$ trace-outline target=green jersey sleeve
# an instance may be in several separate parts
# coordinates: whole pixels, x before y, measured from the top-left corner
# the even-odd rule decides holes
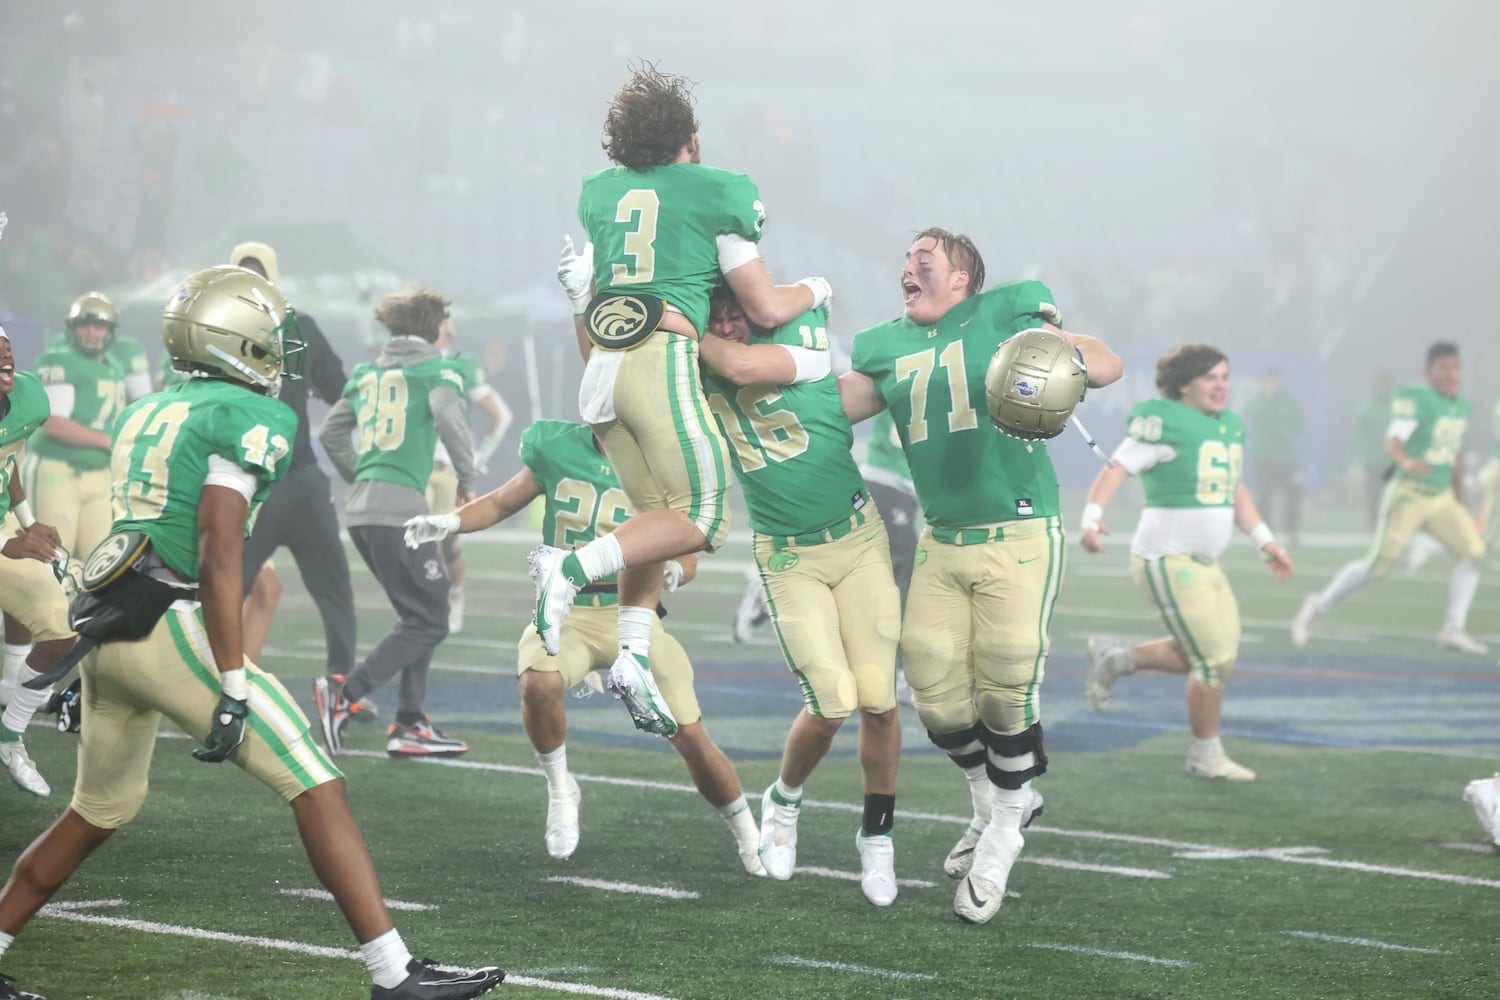
[[[544,492],[543,538],[547,545],[571,549],[609,533],[625,522],[633,512],[608,459],[595,447],[592,431],[587,425],[544,419],[533,424],[522,434],[521,459]]]
[[[792,535],[822,530],[847,519],[866,502],[863,480],[851,453],[852,433],[839,398],[836,376],[831,373],[815,381],[781,386],[739,386],[707,370],[703,380],[708,403],[730,445],[731,457],[743,491],[752,529],[763,534]],[[754,330],[750,342],[776,344],[808,350],[829,351],[825,312],[813,310],[772,331]]]
[[[124,375],[149,374],[150,366],[148,357],[144,348],[139,341],[132,337],[117,333],[110,344],[106,353],[115,360]]]
[[[1132,409],[1128,422],[1128,434],[1133,440],[1170,447],[1175,454],[1171,459],[1158,462],[1140,473],[1148,508],[1218,508],[1232,506],[1242,478],[1245,432],[1243,423],[1237,415],[1227,410],[1215,415],[1206,414],[1182,402],[1158,397],[1141,403]]]
[[[37,361],[36,372],[46,386],[70,386],[73,402],[67,417],[85,428],[111,435],[126,404],[126,388],[125,375],[111,354],[107,352],[96,357],[86,356],[66,343],[61,347],[45,352]],[[109,453],[103,449],[65,443],[42,430],[32,448],[38,456],[65,462],[76,471],[91,471],[105,468],[109,463]]]
[[[17,468],[27,443],[50,416],[50,403],[40,379],[33,373],[18,371],[14,373],[14,384],[9,396],[9,407],[0,421],[0,518],[10,511],[11,503],[9,489],[12,477],[18,473]]]
[[[1393,421],[1403,420],[1415,422],[1415,426],[1404,446],[1406,455],[1425,461],[1431,468],[1425,475],[1417,475],[1398,469],[1396,474],[1401,478],[1418,483],[1427,491],[1436,492],[1451,486],[1454,466],[1463,448],[1471,406],[1462,396],[1444,397],[1424,382],[1402,387],[1393,396],[1391,413]]]
[[[457,354],[450,360],[461,376],[463,396],[467,402],[476,402],[485,395],[488,387],[486,375],[482,365],[477,357],[467,354]]]

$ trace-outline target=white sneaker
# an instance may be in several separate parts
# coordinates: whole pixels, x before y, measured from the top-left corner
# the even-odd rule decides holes
[[[1256,779],[1255,772],[1235,762],[1223,753],[1207,757],[1195,757],[1191,752],[1186,760],[1185,771],[1191,776],[1208,779],[1223,780],[1234,782],[1248,782]]]
[[[758,574],[751,573],[747,588],[737,608],[732,631],[734,640],[739,643],[750,643],[755,627],[768,620],[769,615],[762,583]]]
[[[532,619],[547,655],[558,655],[562,622],[570,611],[579,587],[562,573],[562,565],[569,553],[565,549],[543,545],[535,547],[528,555],[529,572],[536,589],[536,603]]]
[[[984,924],[993,918],[1001,907],[1011,869],[1024,844],[1024,839],[1019,832],[1002,830],[992,825],[981,837],[976,849],[974,868],[958,885],[954,899],[954,912],[960,919],[972,924]]]
[[[904,669],[898,669],[896,675],[896,694],[898,703],[914,708],[912,687],[905,677]]]
[[[1474,655],[1485,655],[1490,651],[1487,646],[1467,634],[1465,630],[1460,627],[1445,625],[1442,630],[1438,633],[1437,642],[1439,646]]]
[[[894,872],[894,846],[892,837],[888,834],[865,837],[861,832],[857,832],[855,842],[861,865],[861,887],[866,898],[874,905],[884,907],[891,905],[897,897],[898,889]]]
[[[736,842],[737,855],[744,869],[748,874],[759,877],[766,877],[767,873],[760,858],[759,847],[759,829],[752,811],[747,804],[745,809],[726,819]]]
[[[759,855],[768,876],[778,880],[789,880],[795,870],[797,837],[797,823],[800,813],[801,799],[786,805],[777,802],[773,796],[775,783],[763,793],[760,820],[760,834]]]
[[[1290,635],[1295,646],[1302,647],[1306,645],[1310,637],[1312,626],[1321,613],[1318,605],[1319,595],[1310,593],[1303,601],[1290,626]]]
[[[971,821],[964,834],[950,851],[943,863],[944,871],[950,878],[960,879],[968,875],[972,867],[976,845],[988,823],[976,819]],[[1042,794],[1033,786],[1028,786],[1030,797],[1022,812],[1021,829],[1027,828],[1037,816],[1043,815],[1044,801]]]
[[[1493,778],[1487,778],[1471,781],[1466,787],[1462,798],[1474,808],[1477,819],[1484,830],[1487,838],[1495,847],[1500,848],[1500,788],[1500,774]]]
[[[679,727],[651,672],[633,654],[621,652],[608,672],[607,689],[624,703],[636,728],[667,738],[676,735]]]
[[[580,841],[579,816],[580,789],[575,778],[569,773],[565,787],[559,789],[549,783],[547,814],[544,838],[548,855],[554,859],[563,860],[572,856]]]
[[[1131,651],[1133,644],[1125,640],[1093,636],[1087,643],[1086,693],[1090,706],[1096,710],[1103,710],[1107,705],[1111,686],[1116,677],[1135,672]]]
[[[23,741],[0,741],[0,765],[7,769],[15,783],[22,789],[37,796],[46,797],[50,795],[51,789],[30,758]]]

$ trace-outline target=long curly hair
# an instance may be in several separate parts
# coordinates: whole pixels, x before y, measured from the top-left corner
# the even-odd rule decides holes
[[[417,336],[433,344],[437,340],[442,322],[448,318],[451,301],[436,291],[424,288],[387,294],[381,300],[374,316],[394,336]]]
[[[1159,358],[1156,364],[1156,386],[1167,399],[1180,400],[1187,385],[1196,378],[1206,374],[1222,361],[1227,361],[1227,356],[1215,346],[1199,343],[1189,343],[1178,346]]]
[[[643,61],[633,69],[632,75],[611,100],[606,117],[601,145],[611,161],[632,170],[642,170],[671,163],[698,130],[691,94],[693,83],[684,77],[660,72],[653,63]]]

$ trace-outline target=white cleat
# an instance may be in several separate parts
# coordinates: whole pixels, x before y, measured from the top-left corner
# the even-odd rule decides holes
[[[1018,831],[1003,831],[992,826],[981,837],[975,853],[974,867],[958,885],[954,899],[954,912],[964,922],[983,925],[993,918],[999,910],[1003,901],[1010,872],[1024,844],[1024,839]]]
[[[651,672],[633,654],[621,652],[609,671],[606,684],[609,691],[624,703],[637,729],[667,738],[675,737],[679,727]]]
[[[1486,778],[1472,781],[1466,786],[1463,796],[1464,800],[1472,806],[1489,842],[1496,848],[1500,848],[1500,773],[1493,778]]]
[[[1132,643],[1124,640],[1100,637],[1089,638],[1087,645],[1086,694],[1091,708],[1102,711],[1107,705],[1111,687],[1116,677],[1134,672],[1132,653]]]
[[[737,608],[732,631],[734,640],[739,643],[748,643],[752,641],[754,629],[770,618],[762,583],[757,573],[752,573],[745,592]]]
[[[564,549],[542,545],[536,547],[528,554],[529,572],[536,588],[536,602],[533,615],[533,621],[545,652],[552,656],[557,655],[560,645],[560,632],[563,621],[569,612],[579,589],[562,571],[562,565],[569,553]]]
[[[579,818],[579,807],[581,793],[576,779],[569,773],[565,787],[558,789],[549,783],[548,804],[544,839],[549,856],[558,860],[564,860],[572,856],[580,841]]]
[[[773,797],[774,784],[763,793],[761,806],[759,855],[768,876],[778,880],[789,880],[795,870],[797,838],[797,822],[800,814],[801,798],[790,804],[782,804]]]
[[[1210,757],[1196,757],[1190,753],[1186,761],[1185,770],[1188,775],[1200,778],[1236,782],[1248,782],[1256,779],[1255,772],[1235,762],[1225,754],[1221,753]]]
[[[898,890],[894,869],[894,846],[892,837],[888,834],[867,837],[857,832],[855,842],[861,865],[861,887],[866,898],[873,904],[880,907],[890,906],[897,897]]]
[[[1446,648],[1473,655],[1486,655],[1489,651],[1488,646],[1475,639],[1460,627],[1444,626],[1437,636],[1437,642],[1440,647]]]
[[[1290,626],[1291,639],[1295,646],[1302,647],[1306,645],[1310,638],[1312,627],[1321,613],[1319,607],[1319,595],[1310,593],[1303,601]]]
[[[29,756],[23,741],[0,741],[0,766],[5,767],[16,784],[25,791],[41,797],[49,797],[51,790],[50,786],[42,776]]]
[[[950,878],[961,879],[968,875],[972,867],[976,847],[987,823],[976,819],[971,822],[960,839],[950,851],[943,863],[944,871]],[[1030,797],[1022,812],[1021,828],[1026,829],[1044,810],[1044,800],[1042,794],[1033,786],[1028,786]]]
[[[751,851],[737,850],[737,855],[745,871],[752,876],[761,877],[767,877],[768,873],[761,859],[758,850]]]

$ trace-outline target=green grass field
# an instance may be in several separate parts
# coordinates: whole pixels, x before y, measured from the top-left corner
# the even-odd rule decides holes
[[[780,1000],[846,997],[1500,997],[1500,856],[1486,849],[1461,789],[1500,759],[1500,670],[1494,661],[1440,653],[1432,643],[1446,598],[1446,561],[1440,557],[1414,577],[1371,588],[1336,611],[1305,651],[1289,647],[1284,624],[1302,596],[1358,550],[1337,543],[1298,550],[1299,580],[1278,586],[1242,545],[1226,561],[1242,604],[1247,642],[1225,706],[1225,745],[1261,777],[1242,787],[1193,780],[1181,773],[1187,739],[1180,679],[1134,676],[1119,681],[1108,712],[1090,712],[1083,697],[1083,640],[1092,633],[1156,636],[1160,627],[1126,575],[1123,534],[1111,555],[1089,558],[1074,546],[1044,691],[1050,772],[1037,784],[1046,797],[998,918],[983,928],[958,923],[940,863],[968,817],[967,791],[907,710],[896,836],[901,896],[888,911],[869,906],[857,887],[858,776],[852,727],[808,784],[795,879],[777,884],[742,874],[725,823],[695,794],[667,744],[633,732],[623,708],[603,697],[570,702],[570,761],[583,787],[582,845],[570,861],[553,862],[542,847],[545,788],[518,722],[513,649],[531,600],[520,536],[471,546],[468,627],[441,647],[432,681],[432,716],[473,748],[453,765],[387,761],[380,727],[353,731],[341,766],[398,924],[413,952],[460,964],[503,964],[511,979],[495,996]],[[246,1000],[365,997],[369,985],[341,917],[317,889],[284,805],[236,770],[192,762],[186,739],[163,734],[146,809],[87,865],[6,954],[2,970],[54,1000]],[[786,726],[800,704],[768,631],[750,646],[732,644],[727,624],[742,587],[747,547],[738,539],[673,600],[668,624],[693,654],[707,727],[735,762],[753,801],[773,777]],[[28,737],[35,758],[57,790],[45,801],[0,787],[0,858],[7,864],[66,805],[75,739],[38,727]],[[319,623],[285,555],[278,559],[288,592],[265,661],[311,709],[310,683],[322,663]],[[392,618],[370,577],[356,571],[362,642],[373,642]],[[1483,585],[1470,624],[1481,639],[1500,641],[1500,585]]]

